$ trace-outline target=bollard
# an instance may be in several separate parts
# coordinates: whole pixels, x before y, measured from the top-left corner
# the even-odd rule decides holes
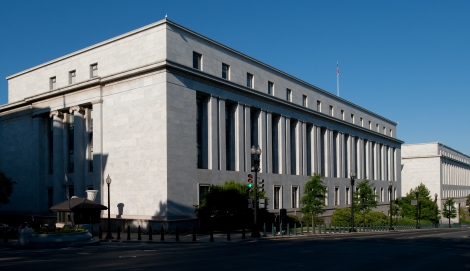
[[[160,239],[162,241],[164,241],[164,229],[163,225],[161,225],[160,236],[161,234]]]
[[[329,225],[329,234],[333,233],[331,231],[331,222]]]
[[[312,225],[313,230],[312,231],[315,236],[316,232],[316,226],[314,221],[313,223],[313,227]]]
[[[274,223],[272,223],[272,236],[275,236],[275,230]]]
[[[138,240],[141,240],[141,228],[139,224],[138,229]]]
[[[99,239],[102,239],[102,228],[100,224],[99,231]]]
[[[176,241],[180,241],[179,238],[179,228],[177,225],[175,231],[175,237],[176,235],[175,240]]]
[[[326,234],[326,223],[324,223],[324,234]]]
[[[213,231],[212,225],[211,223],[210,232],[210,242],[214,242]]]
[[[245,228],[243,224],[242,231],[242,239],[246,239],[245,234]]]
[[[193,229],[192,240],[193,242],[196,241],[196,229],[194,225],[193,224]]]
[[[280,236],[282,237],[283,236],[282,227],[282,221],[280,224]]]
[[[267,236],[266,231],[266,226],[264,222],[263,225],[263,237],[266,237]]]
[[[322,234],[322,226],[320,223],[319,228],[319,234]]]
[[[336,224],[334,224],[334,233],[336,234],[337,233],[336,230]]]
[[[130,233],[130,227],[128,224],[127,233],[127,240],[131,240]]]
[[[152,233],[152,228],[150,224],[149,227],[149,241],[152,241],[153,240]]]
[[[297,232],[296,223],[294,223],[294,235],[297,235]]]
[[[120,237],[120,231],[121,233],[120,228],[118,225],[117,234],[117,240],[118,240],[122,239]]]
[[[306,228],[307,232],[307,236],[308,235],[310,234],[309,229],[309,224],[307,222],[307,230]]]
[[[301,235],[303,235],[303,224],[301,222]]]
[[[287,236],[290,236],[290,226],[288,222],[287,225]]]

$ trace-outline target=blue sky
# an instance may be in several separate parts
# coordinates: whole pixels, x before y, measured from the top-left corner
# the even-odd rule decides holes
[[[469,86],[470,34],[470,1],[242,1],[145,1],[141,0],[127,1],[5,1],[0,2],[0,77],[0,104],[7,104],[7,76],[126,32],[162,19],[167,12],[171,20],[321,88],[336,94],[336,61],[340,67],[340,93],[341,97],[398,123],[397,136],[406,143],[434,142],[439,141],[470,156],[470,90]]]

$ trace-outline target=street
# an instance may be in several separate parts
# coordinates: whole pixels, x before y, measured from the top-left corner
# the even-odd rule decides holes
[[[460,229],[435,229],[389,232],[364,233],[285,237],[240,240],[240,236],[232,236],[232,242],[217,240],[213,243],[206,242],[196,243],[149,243],[145,242],[121,243],[117,242],[103,243],[99,246],[56,249],[19,250],[5,247],[0,248],[0,270],[52,270],[56,269],[79,270],[213,270],[415,270],[470,270],[470,232],[468,228]]]

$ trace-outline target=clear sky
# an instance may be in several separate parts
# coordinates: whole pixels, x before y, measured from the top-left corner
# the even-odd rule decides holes
[[[5,77],[72,52],[162,19],[168,14],[169,19],[186,27],[330,92],[336,94],[336,61],[340,67],[340,96],[358,105],[398,123],[397,136],[406,143],[440,142],[470,156],[470,90],[469,86],[470,62],[470,1],[238,1],[181,1],[177,0],[87,1],[37,1],[3,0],[0,4],[0,77],[0,104],[7,104],[7,82]]]

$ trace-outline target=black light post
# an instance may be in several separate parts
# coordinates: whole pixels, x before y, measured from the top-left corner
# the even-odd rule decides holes
[[[416,229],[417,229],[421,228],[419,226],[419,193],[418,191],[414,192],[416,193],[416,205],[417,203],[416,208]]]
[[[354,227],[354,184],[355,178],[356,176],[354,171],[352,169],[350,173],[351,187],[351,223],[350,232],[356,232],[355,228]]]
[[[253,161],[252,172],[254,172],[254,202],[253,200],[254,208],[254,224],[251,235],[252,238],[260,238],[260,234],[257,228],[257,215],[258,203],[257,194],[258,190],[257,185],[257,174],[260,169],[259,167],[260,161],[261,150],[259,146],[256,148],[252,145],[251,152]]]
[[[438,213],[437,198],[438,194],[437,193],[433,196],[435,196],[435,228],[438,228]]]
[[[392,192],[393,182],[391,181],[389,181],[388,189],[389,191],[389,195],[390,209],[389,207],[390,211],[389,210],[390,214],[390,222],[389,231],[395,230],[394,229],[392,223],[393,223],[392,220],[392,202],[393,200],[392,195],[393,197]]]
[[[106,236],[105,239],[113,239],[113,237],[111,231],[110,213],[110,185],[112,180],[111,179],[108,173],[108,178],[107,176],[106,181],[108,188],[108,231]]]

